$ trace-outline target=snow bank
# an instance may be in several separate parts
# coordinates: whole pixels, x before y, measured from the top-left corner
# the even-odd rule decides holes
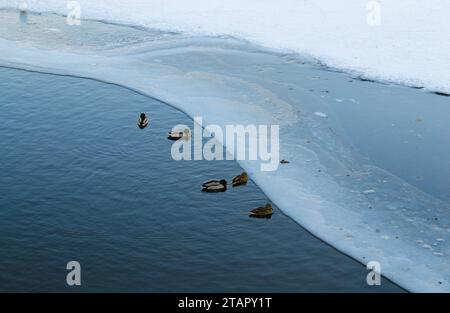
[[[450,93],[450,42],[448,38],[450,34],[450,2],[445,0],[424,1],[420,0],[348,0],[344,1],[328,0],[184,0],[79,0],[82,11],[82,18],[105,20],[190,33],[214,35],[229,35],[243,38],[270,48],[292,51],[313,56],[332,67],[357,72],[373,78],[423,87]],[[29,9],[37,11],[51,11],[66,14],[66,0],[27,0]],[[17,7],[19,3],[26,0],[0,0],[0,7]]]

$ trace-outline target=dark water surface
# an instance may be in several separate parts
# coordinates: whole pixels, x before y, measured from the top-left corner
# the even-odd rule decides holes
[[[192,125],[192,121],[182,113],[164,104],[119,87],[89,80],[48,75],[0,68],[0,287],[0,291],[116,291],[135,292],[291,291],[362,291],[373,292],[402,291],[384,278],[380,287],[369,287],[366,283],[366,269],[360,264],[318,240],[278,210],[270,220],[250,219],[247,211],[270,201],[255,184],[218,194],[200,193],[200,183],[210,178],[230,178],[242,171],[236,162],[228,161],[172,161],[170,154],[171,143],[166,138],[167,131],[177,124]],[[82,269],[82,287],[66,286],[66,264],[72,260],[80,261]],[[135,124],[140,111],[149,113],[150,126],[140,131]]]

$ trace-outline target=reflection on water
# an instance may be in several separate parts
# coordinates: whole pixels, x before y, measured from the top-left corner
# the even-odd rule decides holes
[[[366,271],[364,267],[315,238],[277,210],[270,220],[248,218],[249,210],[270,202],[252,181],[246,187],[230,188],[226,193],[208,194],[200,192],[202,182],[211,178],[231,178],[243,170],[233,161],[208,161],[176,162],[170,159],[171,141],[167,140],[167,131],[177,124],[193,125],[185,115],[165,105],[121,88],[92,81],[39,74],[0,68],[0,136],[3,149],[0,157],[0,291],[327,291],[400,291],[385,279],[381,287],[366,286]],[[66,264],[72,260],[80,261],[82,268],[82,287],[71,289],[65,284]],[[136,120],[140,112],[147,112],[150,125],[142,131],[137,127]]]

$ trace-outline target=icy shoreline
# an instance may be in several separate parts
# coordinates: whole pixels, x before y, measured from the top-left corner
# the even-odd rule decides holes
[[[62,38],[55,39],[31,37],[16,41],[0,39],[0,65],[65,75],[90,78],[127,87],[172,105],[192,117],[202,115],[206,123],[222,125],[231,124],[281,124],[281,157],[292,162],[275,172],[259,172],[259,162],[244,161],[240,163],[271,200],[288,215],[315,235],[363,263],[375,260],[381,262],[383,274],[402,286],[413,291],[449,291],[450,271],[448,264],[449,243],[439,239],[448,238],[450,221],[448,201],[423,192],[409,181],[379,167],[360,152],[360,148],[351,140],[333,106],[337,100],[367,102],[375,96],[381,102],[391,102],[391,97],[404,98],[410,96],[443,98],[412,89],[354,81],[346,74],[330,72],[289,55],[278,55],[264,53],[236,40],[218,39],[155,34],[158,40],[143,40],[136,44],[97,50],[92,47],[73,46]],[[393,111],[395,120],[400,121],[402,112]],[[122,30],[110,25],[119,37]],[[84,33],[80,32],[78,36],[88,42]],[[90,35],[102,39],[102,33]],[[100,42],[107,47],[109,42]],[[438,220],[429,220],[430,215]]]

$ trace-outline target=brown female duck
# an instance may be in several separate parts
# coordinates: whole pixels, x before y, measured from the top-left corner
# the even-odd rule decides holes
[[[265,206],[256,208],[250,211],[250,216],[253,217],[271,217],[273,214],[273,209],[271,204],[266,204]]]
[[[233,178],[232,182],[232,186],[235,187],[239,186],[246,185],[248,181],[248,176],[247,172],[243,172],[243,173]]]

